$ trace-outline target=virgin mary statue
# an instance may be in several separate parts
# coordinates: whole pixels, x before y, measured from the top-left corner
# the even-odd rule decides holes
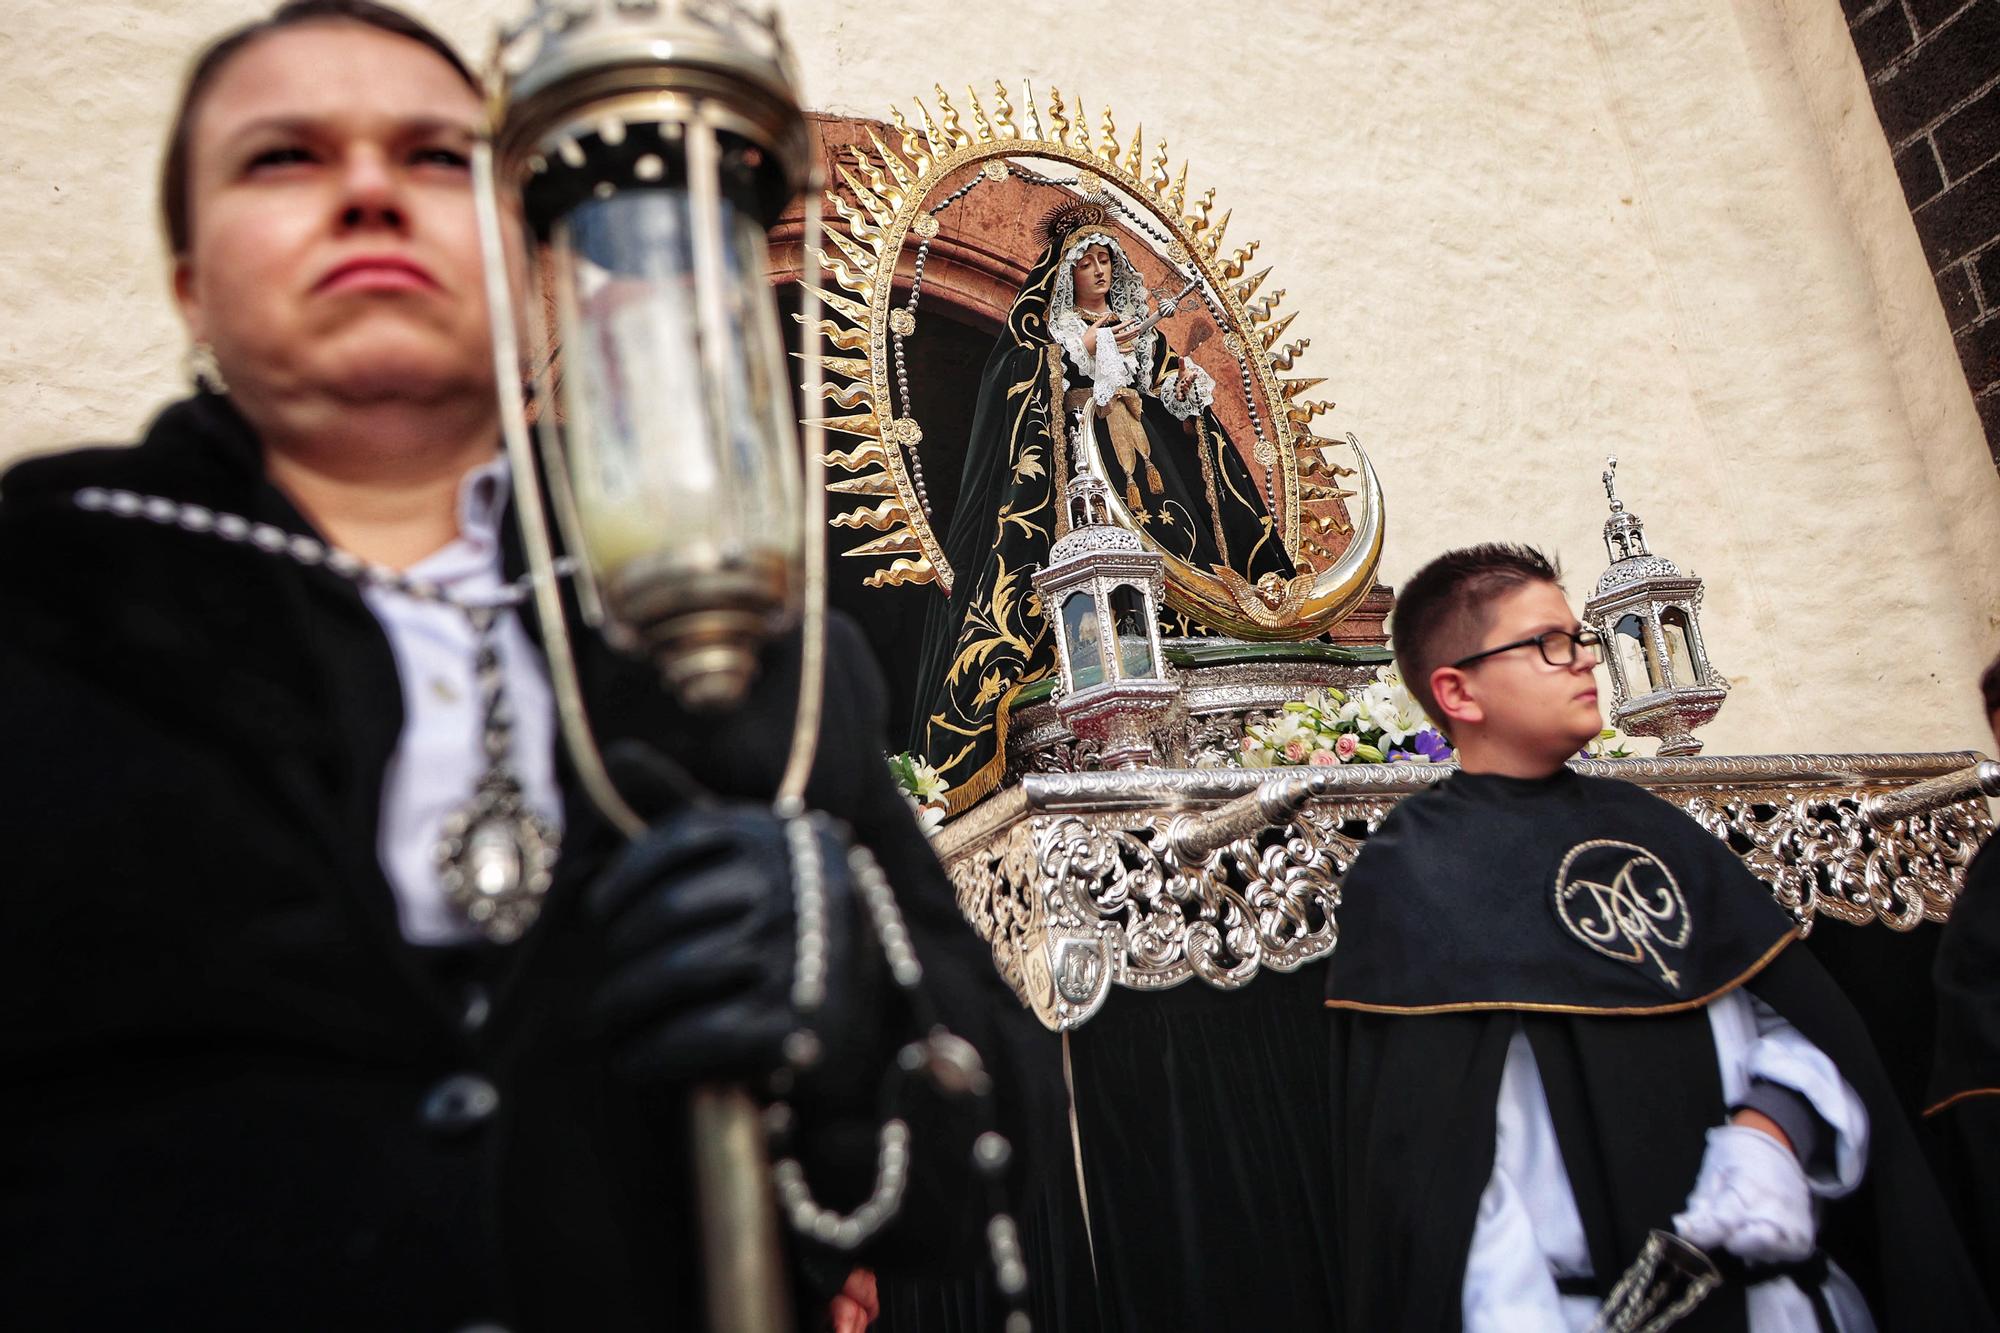
[[[1062,502],[1077,442],[1147,535],[1163,551],[1205,573],[1221,565],[1254,582],[1267,573],[1289,580],[1295,572],[1247,466],[1212,409],[1214,384],[1207,372],[1173,351],[1157,328],[1139,329],[1150,314],[1147,290],[1100,203],[1075,202],[1056,210],[1042,224],[1043,245],[982,373],[957,506],[944,549],[955,576],[949,600],[934,604],[923,640],[911,748],[929,761],[950,786],[949,809],[955,815],[996,788],[1003,770],[1007,708],[1016,690],[1051,673],[1056,661],[1044,613],[1028,582],[1068,523]]]

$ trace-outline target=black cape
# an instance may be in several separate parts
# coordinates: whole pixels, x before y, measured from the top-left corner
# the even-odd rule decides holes
[[[1911,1131],[1851,1004],[1795,939],[1793,924],[1729,849],[1672,806],[1628,784],[1563,771],[1540,781],[1461,773],[1400,804],[1370,840],[1344,880],[1340,942],[1329,968],[1335,1185],[1340,1291],[1351,1329],[1455,1329],[1478,1199],[1492,1171],[1497,1093],[1507,1046],[1518,1024],[1532,1043],[1598,1282],[1607,1287],[1637,1254],[1649,1227],[1666,1227],[1694,1184],[1708,1128],[1727,1116],[1704,1005],[1743,984],[1834,1060],[1869,1108],[1872,1140],[1865,1184],[1822,1216],[1821,1243],[1862,1288],[1882,1329],[1992,1327],[1975,1278]],[[1685,1326],[1691,1330],[1745,1328],[1741,1289],[1723,1288]]]
[[[138,447],[81,451],[19,463],[0,489],[0,1099],[0,1283],[9,1328],[412,1329],[657,1330],[700,1326],[700,1265],[682,1096],[619,1079],[584,1014],[602,953],[578,900],[619,841],[557,758],[567,820],[564,848],[541,919],[517,945],[450,957],[406,944],[375,848],[382,779],[402,723],[402,697],[389,641],[351,583],[210,538],[79,510],[70,495],[86,485],[165,495],[308,533],[305,519],[264,479],[259,442],[224,400],[206,396],[167,408]],[[836,622],[830,635],[827,715],[807,800],[847,821],[888,871],[944,1021],[987,1054],[1010,1126],[1041,1123],[1021,1105],[1061,1075],[956,908],[950,886],[881,762],[887,700],[854,626]],[[657,745],[725,797],[767,799],[785,759],[796,687],[797,644],[774,644],[743,709],[716,717],[684,714],[659,687],[653,668],[579,640],[584,687],[598,735]],[[927,1268],[980,1261],[985,1202],[968,1169],[974,1125],[952,1107],[916,1101],[906,1214],[869,1262]],[[851,1207],[872,1185],[876,1115],[807,1122],[805,1147],[823,1199]],[[470,1125],[428,1111],[449,1079],[470,1073],[497,1089],[493,1114]],[[482,1023],[469,1019],[468,983],[490,994]],[[821,1255],[817,1275],[837,1284],[845,1259]],[[887,1017],[884,1053],[910,1029]]]
[[[1934,973],[1937,1002],[1937,1041],[1926,1114],[1940,1179],[1962,1227],[1967,1245],[1988,1284],[1989,1298],[2000,1306],[2000,849],[2000,839],[1989,839],[1971,865],[1938,949]]]

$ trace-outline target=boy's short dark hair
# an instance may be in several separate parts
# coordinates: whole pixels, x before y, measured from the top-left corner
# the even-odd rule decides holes
[[[1404,684],[1441,732],[1448,726],[1430,689],[1429,676],[1437,668],[1478,652],[1491,621],[1490,608],[1496,597],[1528,583],[1545,582],[1561,586],[1560,566],[1533,547],[1504,543],[1489,543],[1445,552],[1420,569],[1397,592],[1391,627],[1391,644]]]
[[[2000,655],[1996,657],[1987,667],[1980,678],[1980,686],[1986,715],[1990,722],[1994,714],[2000,711]]]

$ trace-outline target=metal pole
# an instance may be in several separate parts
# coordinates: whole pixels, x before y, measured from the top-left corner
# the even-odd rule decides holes
[[[1940,807],[1978,796],[2000,796],[2000,762],[1983,760],[1966,768],[1889,792],[1868,797],[1861,807],[1869,822],[1879,828],[1886,828],[1899,820],[1923,814]]]

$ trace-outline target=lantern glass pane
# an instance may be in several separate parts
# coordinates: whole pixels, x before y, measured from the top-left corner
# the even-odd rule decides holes
[[[1077,591],[1067,596],[1062,603],[1062,622],[1069,653],[1072,689],[1078,691],[1100,684],[1106,679],[1106,670],[1101,649],[1101,635],[1095,598],[1089,591]]]
[[[1614,645],[1628,695],[1635,695],[1650,692],[1661,687],[1658,669],[1650,640],[1651,636],[1644,621],[1636,615],[1626,615],[1618,621],[1614,636]]]
[[[1682,687],[1698,684],[1698,675],[1695,671],[1686,614],[1680,608],[1670,608],[1662,612],[1661,620],[1672,684]]]
[[[600,577],[611,577],[630,562],[668,547],[693,571],[777,563],[791,568],[802,556],[797,445],[775,303],[765,278],[766,233],[753,218],[722,201],[721,326],[704,329],[697,313],[691,199],[682,189],[642,189],[586,201],[556,221],[549,250],[559,333],[564,436],[587,556]],[[717,340],[719,356],[705,358],[704,343]],[[710,365],[724,368],[720,384],[707,372]]]
[[[1110,600],[1117,632],[1119,676],[1126,679],[1155,678],[1159,673],[1154,659],[1147,606],[1139,590],[1129,585],[1120,584],[1111,590]]]

